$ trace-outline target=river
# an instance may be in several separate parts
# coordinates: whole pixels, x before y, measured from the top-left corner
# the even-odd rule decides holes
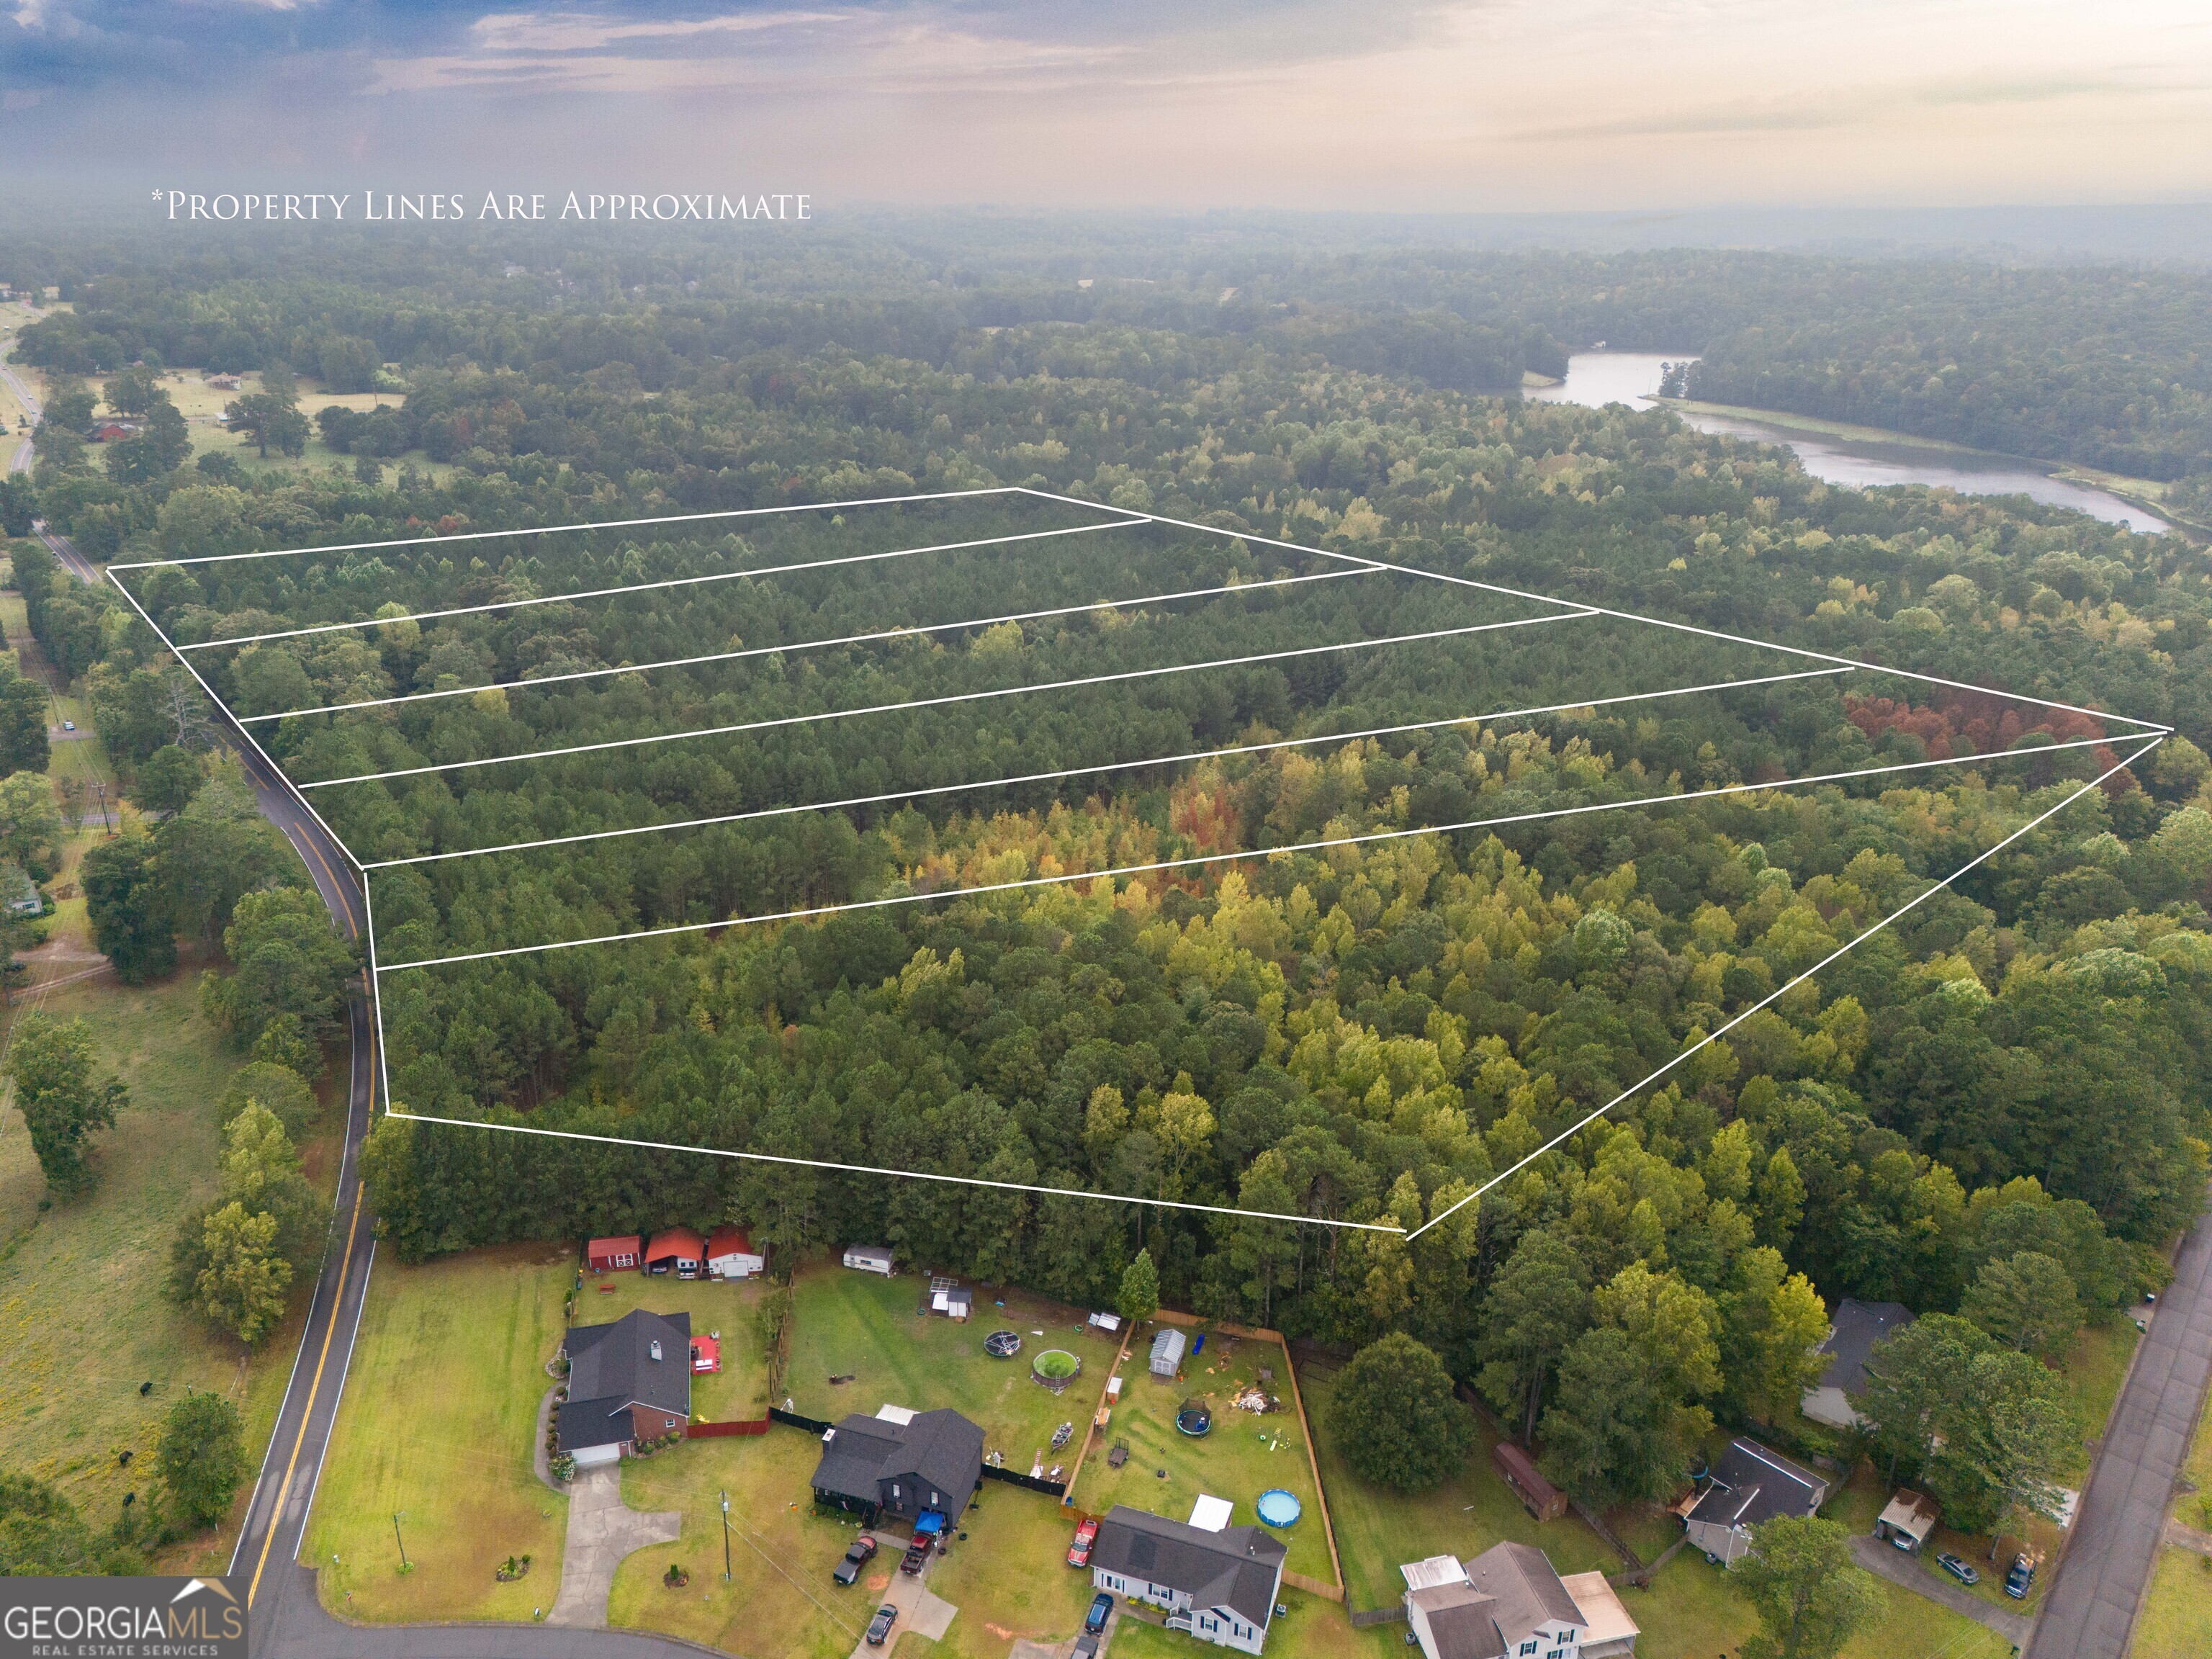
[[[1701,431],[1785,446],[1795,452],[1808,473],[1832,484],[1858,487],[1912,483],[1944,487],[1968,494],[2021,494],[2041,502],[2070,507],[2140,532],[2157,533],[2169,527],[2150,512],[2106,491],[2053,477],[2016,458],[1967,449],[1929,447],[1904,437],[1893,443],[1870,443],[1821,435],[1753,420],[1680,410],[1683,420]],[[1618,401],[1638,409],[1654,407],[1663,362],[1685,360],[1693,355],[1589,351],[1571,356],[1567,378],[1559,385],[1526,391],[1530,400],[1576,404],[1596,408]]]

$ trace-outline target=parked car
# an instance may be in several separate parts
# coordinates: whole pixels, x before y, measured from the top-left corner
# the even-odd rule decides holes
[[[1110,1593],[1101,1591],[1095,1596],[1085,1618],[1084,1628],[1085,1633],[1094,1636],[1103,1632],[1111,1615],[1114,1605],[1114,1598]]]
[[[1080,1568],[1088,1565],[1091,1551],[1099,1527],[1097,1518],[1085,1519],[1078,1528],[1066,1557],[1069,1567]]]
[[[1077,1638],[1072,1650],[1071,1659],[1097,1659],[1100,1646],[1099,1638],[1085,1633]]]
[[[856,1581],[863,1567],[877,1553],[878,1544],[873,1537],[863,1534],[855,1539],[833,1571],[833,1578],[838,1585],[848,1587]]]
[[[2003,1588],[2006,1595],[2013,1599],[2024,1600],[2033,1584],[2036,1569],[2035,1563],[2025,1553],[2016,1557],[2005,1578]]]
[[[65,720],[63,723],[63,728],[65,732],[74,732],[76,729],[76,723],[72,720]]]
[[[878,1607],[866,1632],[866,1641],[869,1645],[879,1647],[884,1646],[898,1616],[897,1607],[887,1603]]]
[[[1944,1553],[1938,1555],[1936,1559],[1939,1566],[1965,1585],[1972,1586],[1978,1583],[1978,1572],[1975,1568],[1954,1554]]]

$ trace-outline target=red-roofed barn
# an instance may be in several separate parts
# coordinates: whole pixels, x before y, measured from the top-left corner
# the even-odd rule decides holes
[[[717,1279],[742,1279],[765,1272],[765,1249],[757,1249],[744,1230],[726,1225],[715,1229],[708,1237],[705,1247],[705,1260],[709,1275]]]
[[[645,1269],[648,1273],[663,1274],[673,1271],[679,1279],[696,1278],[703,1269],[705,1256],[704,1241],[696,1231],[682,1226],[667,1229],[653,1236],[645,1252]]]
[[[603,1273],[621,1270],[635,1270],[641,1268],[642,1254],[641,1239],[638,1235],[592,1238],[587,1243],[586,1260],[589,1271]]]

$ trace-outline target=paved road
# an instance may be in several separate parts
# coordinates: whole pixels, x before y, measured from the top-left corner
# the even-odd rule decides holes
[[[2145,1336],[2082,1499],[2071,1540],[2045,1601],[2027,1659],[2122,1659],[2136,1612],[2156,1558],[2167,1514],[2212,1371],[2212,1221],[2201,1215],[2180,1252],[2176,1273]]]
[[[1989,1604],[1958,1584],[1939,1576],[1923,1560],[1904,1555],[1891,1545],[1867,1534],[1856,1534],[1851,1540],[1853,1553],[1862,1566],[1906,1589],[1962,1614],[2002,1635],[2017,1648],[2026,1645],[2036,1622],[2026,1614],[2008,1612]]]

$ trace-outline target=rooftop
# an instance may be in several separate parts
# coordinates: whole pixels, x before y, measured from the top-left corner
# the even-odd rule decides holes
[[[1819,1351],[1831,1358],[1819,1386],[1842,1389],[1847,1395],[1863,1388],[1865,1364],[1874,1346],[1888,1334],[1915,1320],[1913,1313],[1902,1304],[1895,1302],[1864,1302],[1846,1298],[1836,1305],[1832,1332]]]

